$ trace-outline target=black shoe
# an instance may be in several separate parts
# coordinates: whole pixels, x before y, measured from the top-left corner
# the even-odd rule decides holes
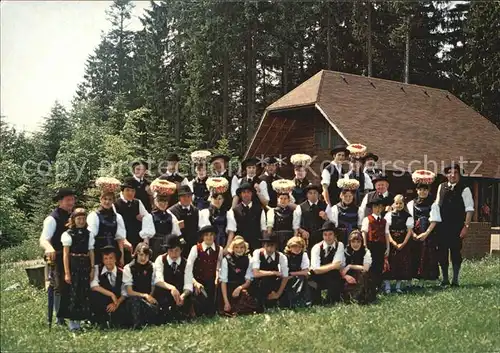
[[[451,287],[457,288],[460,287],[458,282],[452,282],[451,285]]]
[[[63,319],[65,318],[57,318],[56,320],[56,324],[58,325],[65,326],[66,324],[65,320]]]
[[[450,285],[450,282],[447,280],[445,280],[441,282],[440,286],[442,287],[446,287]]]

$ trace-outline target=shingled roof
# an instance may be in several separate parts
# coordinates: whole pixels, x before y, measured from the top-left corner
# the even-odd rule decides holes
[[[323,70],[318,73],[272,104],[267,108],[261,122],[272,112],[305,106],[315,106],[347,143],[362,143],[386,161],[402,160],[405,164],[411,161],[435,161],[439,163],[459,160],[472,161],[481,161],[480,168],[474,172],[484,177],[500,178],[500,131],[496,126],[449,92],[445,90],[350,74]],[[473,171],[475,164],[469,164],[464,167],[469,174]]]

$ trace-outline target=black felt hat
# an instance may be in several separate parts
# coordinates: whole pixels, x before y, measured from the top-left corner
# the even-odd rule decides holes
[[[216,154],[210,158],[210,163],[212,163],[216,160],[218,159],[222,159],[227,163],[229,162],[230,158],[229,156],[222,154]]]
[[[215,233],[217,232],[217,228],[215,226],[211,225],[206,225],[202,227],[201,227],[198,232],[200,236],[201,236],[206,233]]]
[[[135,191],[135,179],[132,177],[128,177],[124,179],[121,185],[121,189],[122,191],[127,188],[134,189]]]
[[[464,170],[461,166],[461,165],[456,163],[452,163],[448,165],[444,168],[444,174],[448,174],[452,169],[454,169],[460,173],[462,175],[464,174]]]
[[[319,229],[320,232],[329,231],[337,232],[337,229],[334,223],[330,221],[325,221],[321,229]]]
[[[179,162],[180,160],[180,159],[178,155],[179,154],[173,153],[169,153],[167,156],[166,160],[168,161],[175,162]]]
[[[241,183],[236,192],[237,196],[240,197],[242,191],[246,190],[253,191],[254,189],[254,188],[251,184],[246,181],[242,183]]]
[[[277,244],[279,243],[279,239],[276,233],[271,233],[270,235],[266,235],[259,239],[260,242],[265,243],[270,243]]]
[[[112,245],[107,245],[101,248],[100,249],[101,255],[108,255],[112,253],[114,253],[115,254],[117,258],[121,257],[121,253],[119,249]]]
[[[194,194],[193,193],[191,189],[188,185],[181,185],[178,190],[178,196],[190,195]]]
[[[255,166],[259,163],[259,159],[255,157],[251,157],[246,159],[242,162],[242,168],[245,168],[249,166]]]
[[[371,207],[375,205],[381,205],[386,206],[390,204],[391,203],[388,197],[382,197],[378,196],[380,197],[376,197],[367,203],[367,207]]]
[[[315,190],[319,193],[322,193],[322,187],[320,185],[314,184],[308,184],[304,189],[305,193],[306,193],[311,190]]]
[[[346,156],[349,155],[349,150],[348,150],[346,145],[336,145],[338,146],[334,146],[331,151],[331,154],[334,155],[340,152],[344,152]]]
[[[139,165],[143,165],[146,169],[149,169],[149,166],[147,162],[143,160],[138,160],[140,161],[136,161],[132,164],[132,168],[134,168]]]
[[[55,201],[59,201],[63,199],[64,197],[69,196],[74,196],[76,195],[76,191],[72,188],[69,188],[64,187],[57,189],[54,194],[53,199]]]
[[[165,241],[162,245],[162,246],[165,250],[177,248],[176,247],[182,248],[184,244],[183,241],[183,239],[177,235],[173,234],[169,234],[168,236],[167,234]]]
[[[376,163],[377,162],[379,158],[378,155],[375,154],[371,152],[370,152],[366,154],[365,153],[364,159],[365,161],[369,159],[373,159]]]
[[[389,182],[388,177],[385,175],[380,173],[373,177],[372,182],[374,186],[378,181],[384,181]]]

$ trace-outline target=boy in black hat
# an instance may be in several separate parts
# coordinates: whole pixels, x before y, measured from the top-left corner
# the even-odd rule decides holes
[[[228,156],[222,154],[218,154],[211,157],[210,162],[213,167],[213,177],[223,177],[228,181],[228,185],[231,185],[231,178],[227,169],[230,159]],[[231,191],[229,187],[223,195],[224,201],[222,208],[226,210],[230,209],[232,205],[232,198]]]
[[[311,258],[310,283],[312,288],[313,304],[317,305],[322,303],[321,291],[327,289],[327,294],[326,303],[330,304],[340,301],[340,297],[343,283],[340,273],[340,269],[345,265],[344,244],[338,241],[336,234],[337,230],[332,222],[326,221],[319,230],[322,234],[324,240],[314,245],[311,251]]]
[[[123,286],[123,271],[116,265],[117,259],[121,256],[118,250],[113,246],[109,245],[100,249],[100,253],[102,257],[99,264],[95,265],[94,276],[90,284],[91,290],[91,306],[93,314],[92,321],[98,324],[103,328],[107,327],[108,323],[114,326],[118,326],[122,324],[125,319],[125,306],[122,305],[125,299],[125,289]]]
[[[377,288],[381,285],[382,275],[384,271],[385,259],[389,256],[390,246],[390,234],[389,225],[385,218],[382,215],[385,208],[390,201],[389,199],[381,197],[373,198],[367,206],[371,208],[372,213],[363,219],[361,228],[365,246],[370,250],[372,257],[372,265],[370,270],[374,283]]]
[[[237,191],[237,195],[241,201],[235,208],[229,210],[227,213],[228,224],[236,224],[236,230],[235,234],[242,236],[249,244],[251,251],[261,247],[258,239],[262,237],[262,232],[266,230],[266,217],[265,212],[262,208],[261,204],[253,202],[252,199],[254,188],[251,184],[245,182],[241,184]],[[231,239],[228,239],[228,246],[229,244]]]
[[[311,249],[314,244],[321,240],[321,236],[318,231],[321,227],[323,223],[327,220],[327,216],[325,212],[327,206],[325,202],[319,200],[319,195],[321,191],[321,187],[317,185],[311,184],[304,189],[307,193],[307,200],[294,209],[293,220],[293,228],[296,235],[300,236],[305,240],[309,250]]]
[[[393,200],[395,195],[394,195],[388,191],[389,185],[389,180],[385,175],[379,174],[372,180],[375,190],[371,191],[366,194],[362,201],[358,211],[360,219],[362,219],[367,216],[371,213],[370,205],[373,200],[383,198],[387,200]],[[382,212],[382,217],[385,217],[386,212],[390,211],[389,203],[387,203],[386,208]]]
[[[355,194],[356,198],[355,201],[356,205],[359,205],[365,194],[373,190],[374,188],[371,177],[363,170],[363,166],[365,162],[365,157],[356,156],[350,155],[350,168],[348,172],[344,176],[344,178],[355,179],[359,181],[359,187],[355,190]]]
[[[185,281],[186,275],[185,271],[187,262],[186,259],[181,257],[182,249],[182,242],[181,238],[173,234],[167,236],[166,241],[163,246],[167,251],[157,258],[154,264],[155,270],[155,287],[154,296],[157,300],[160,306],[161,321],[165,322],[169,319],[179,320],[189,318],[191,306],[189,300],[189,296],[193,289],[192,282]]]
[[[448,264],[449,266],[448,258],[450,253],[453,270],[453,277],[451,285],[455,287],[459,285],[459,276],[462,260],[461,252],[463,240],[467,235],[474,211],[474,202],[470,188],[464,184],[462,177],[463,171],[459,165],[452,164],[444,169],[444,172],[447,177],[448,181],[441,183],[438,188],[436,202],[440,206],[440,210],[442,222],[439,226],[439,240],[440,264],[443,276],[442,286],[449,285]]]
[[[364,157],[364,166],[363,171],[371,178],[372,182],[374,178],[382,174],[382,170],[378,168],[376,168],[376,162],[378,161],[379,157],[373,153],[369,152]]]
[[[250,184],[250,185],[254,186],[254,193],[252,201],[255,202],[265,203],[266,201],[262,193],[259,185],[261,181],[257,175],[257,165],[259,161],[256,157],[250,157],[242,162],[242,168],[244,171],[239,179],[237,175],[233,176],[231,183],[231,194],[233,198],[233,208],[241,201],[237,195],[237,191],[241,184],[245,182]]]
[[[133,174],[133,178],[132,182],[135,187],[136,191],[135,197],[142,202],[147,211],[147,212],[151,212],[152,200],[151,193],[149,188],[150,182],[144,177],[147,173],[148,167],[148,163],[142,160],[133,163],[132,166]]]
[[[170,153],[167,157],[166,162],[167,160],[167,171],[159,177],[159,179],[168,181],[173,182],[176,184],[178,191],[181,187],[179,186],[188,185],[188,180],[183,176],[179,173],[179,164],[180,160],[179,156],[175,153]],[[171,197],[170,204],[177,204],[178,200],[177,194],[172,194]]]
[[[223,250],[221,246],[216,246],[215,241],[216,228],[210,224],[201,228],[199,232],[200,237],[200,241],[191,248],[187,261],[185,283],[192,283],[194,291],[194,307],[197,316],[206,315],[211,316],[216,314],[216,296],[219,272],[223,255]]]
[[[39,244],[44,249],[47,262],[49,266],[49,291],[54,292],[54,308],[56,312],[58,324],[64,324],[64,313],[65,299],[61,305],[61,295],[67,291],[67,286],[64,280],[63,251],[63,246],[61,240],[62,234],[68,229],[67,224],[76,201],[75,196],[75,191],[70,188],[61,188],[56,191],[53,199],[58,205],[44,221],[41,235],[39,239]],[[63,295],[64,299],[68,296]]]
[[[333,159],[331,163],[323,169],[321,183],[323,188],[323,192],[326,202],[331,206],[335,205],[339,200],[340,189],[338,188],[337,183],[338,180],[343,177],[344,173],[342,168],[342,164],[349,154],[349,152],[346,145],[338,145],[333,148],[331,152]]]
[[[126,230],[126,238],[124,242],[125,255],[124,253],[125,263],[128,263],[131,259],[136,246],[142,241],[140,234],[142,227],[142,219],[149,214],[141,201],[135,198],[135,193],[134,178],[126,178],[122,184],[120,197],[114,204],[116,212],[122,216]]]
[[[277,180],[282,179],[282,177],[277,174],[277,170],[279,162],[276,157],[272,156],[266,159],[265,172],[259,176],[260,182],[259,187],[260,188],[256,191],[262,195],[263,205],[265,205],[273,208],[277,206],[277,194],[272,187],[272,183]]]
[[[200,218],[198,209],[192,205],[192,192],[188,185],[182,185],[178,190],[178,196],[179,202],[170,207],[169,211],[176,217],[179,222],[179,227],[181,231],[181,235],[187,245],[183,250],[183,257],[187,257],[192,246],[194,246],[198,241],[198,233]]]
[[[262,244],[262,248],[254,250],[252,258],[252,264],[254,279],[254,284],[256,292],[256,297],[260,305],[265,308],[275,306],[285,290],[288,279],[288,264],[287,257],[282,253],[277,250],[278,239],[276,235],[272,235],[259,239]]]

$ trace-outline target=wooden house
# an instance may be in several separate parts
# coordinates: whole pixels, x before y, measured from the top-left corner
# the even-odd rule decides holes
[[[379,155],[378,166],[387,172],[391,182],[391,191],[404,194],[408,198],[413,198],[415,190],[409,173],[417,169],[428,169],[440,174],[447,163],[465,161],[463,165],[474,196],[476,209],[474,221],[489,220],[483,205],[488,204],[490,209],[489,221],[496,225],[500,224],[500,131],[489,121],[459,99],[445,90],[350,74],[323,70],[270,105],[264,113],[254,136],[244,156],[264,157],[272,155],[281,156],[284,162],[279,173],[285,177],[293,178],[293,170],[288,158],[295,153],[305,153],[311,155],[314,161],[308,173],[309,179],[319,183],[322,169],[331,161],[330,150],[332,146],[340,144],[360,143],[367,146],[369,151]],[[445,177],[440,175],[433,191]]]

